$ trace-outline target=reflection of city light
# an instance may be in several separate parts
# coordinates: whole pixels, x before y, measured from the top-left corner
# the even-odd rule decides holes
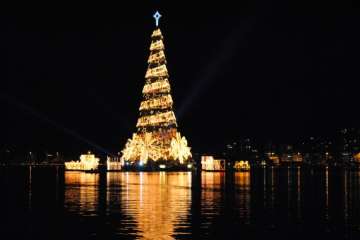
[[[99,194],[98,190],[99,176],[98,174],[90,174],[83,172],[65,171],[65,193],[64,198],[65,206],[68,206],[68,210],[76,212],[80,211],[81,214],[89,214],[96,211],[96,206],[98,202]]]

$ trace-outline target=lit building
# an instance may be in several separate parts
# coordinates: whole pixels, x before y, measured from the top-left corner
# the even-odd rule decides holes
[[[225,159],[214,159],[214,157],[212,156],[202,156],[201,159],[201,169],[207,171],[225,171],[226,165]]]
[[[233,165],[234,170],[239,171],[248,171],[250,170],[250,166],[249,161],[243,160],[239,160],[241,161],[235,161],[234,166]]]
[[[107,163],[106,161],[107,167],[107,171],[120,171],[124,165],[124,161],[118,156],[107,156]]]
[[[299,163],[303,162],[303,157],[301,153],[299,152],[295,154],[293,154],[292,158],[293,162]]]
[[[237,140],[226,145],[225,155],[224,153],[226,159],[237,159],[254,160],[258,160],[260,157],[259,151],[257,146],[254,141],[249,138],[241,138]]]
[[[88,154],[82,154],[80,157],[80,161],[75,161],[65,162],[65,169],[68,170],[75,170],[84,171],[97,170],[98,168],[99,162],[99,158],[96,158],[95,155],[88,152]]]
[[[338,141],[338,145],[340,154],[340,158],[343,162],[344,163],[350,163],[350,164],[356,160],[356,159],[352,157],[360,151],[360,129],[354,128],[345,128],[340,130],[340,133]]]
[[[181,136],[177,129],[178,125],[173,110],[173,102],[170,91],[169,75],[166,65],[166,60],[164,51],[163,36],[158,26],[153,32],[151,36],[152,41],[150,47],[150,55],[148,59],[148,68],[145,75],[145,84],[143,88],[143,99],[140,105],[139,110],[140,114],[136,126],[138,131],[132,134],[132,138],[128,140],[122,152],[122,159],[130,164],[137,164],[140,166],[145,166],[149,160],[155,162],[161,162],[161,164],[171,161],[175,164],[187,164],[192,157],[187,141],[184,136]],[[156,22],[158,22],[160,15],[156,15]]]
[[[290,154],[288,153],[282,154],[280,159],[281,161],[281,163],[287,164],[296,163],[298,164],[303,162],[303,157],[301,153],[299,152],[297,153],[290,153]]]
[[[272,152],[268,152],[267,154],[266,152],[266,155],[268,159],[268,163],[271,165],[276,166],[280,164],[280,158],[276,153]]]
[[[300,149],[301,154],[302,152],[303,163],[313,165],[318,165],[323,166],[327,164],[332,161],[333,157],[333,146],[333,141],[327,138],[323,137],[318,137],[312,136],[301,140]]]

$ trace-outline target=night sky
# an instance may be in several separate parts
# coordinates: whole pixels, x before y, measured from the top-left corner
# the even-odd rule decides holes
[[[2,11],[0,18],[1,81],[0,94],[0,144],[75,152],[104,149],[113,152],[120,151],[135,129],[149,52],[150,36],[155,26],[152,16],[156,9],[163,15],[160,25],[164,38],[174,105],[180,131],[185,136],[195,152],[211,151],[234,139],[249,137],[264,141],[293,142],[302,137],[312,135],[327,135],[341,127],[359,127],[359,108],[360,18],[357,9],[349,3],[308,2],[268,1],[241,1],[240,5],[219,4],[196,6],[184,2],[165,4],[157,1],[135,6],[122,5],[110,6],[38,6],[34,4]]]

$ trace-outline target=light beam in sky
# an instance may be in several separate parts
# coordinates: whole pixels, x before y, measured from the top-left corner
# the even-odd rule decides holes
[[[177,118],[179,119],[185,114],[189,107],[206,89],[215,79],[216,81],[216,75],[223,69],[225,64],[233,58],[236,53],[236,49],[246,46],[247,43],[244,37],[245,34],[252,30],[255,23],[255,17],[250,17],[245,20],[228,35],[224,40],[220,48],[219,52],[220,54],[216,56],[209,62],[207,66],[200,71],[197,78],[193,81],[194,83],[192,88],[186,96],[180,106],[177,112]]]
[[[95,143],[84,137],[80,135],[76,132],[75,131],[65,127],[53,120],[47,117],[29,106],[25,105],[25,104],[20,102],[13,97],[9,96],[10,95],[0,93],[0,98],[4,99],[8,104],[15,106],[20,109],[25,111],[25,112],[30,114],[40,120],[61,130],[65,133],[89,145],[100,151],[109,155],[112,155],[109,151]]]

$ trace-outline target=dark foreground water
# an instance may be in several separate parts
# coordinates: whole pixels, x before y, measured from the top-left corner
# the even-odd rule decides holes
[[[64,172],[61,168],[51,167],[0,167],[0,239],[174,239],[321,239],[360,239],[360,172],[339,169],[331,170],[323,169],[287,168],[252,169],[252,171],[232,174],[218,173],[137,173],[127,172],[96,174],[73,172]]]

